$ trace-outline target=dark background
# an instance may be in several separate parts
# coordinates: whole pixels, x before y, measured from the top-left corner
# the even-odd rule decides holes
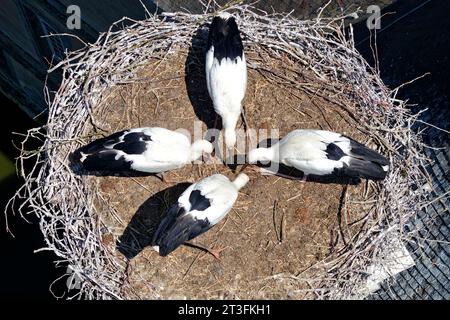
[[[51,282],[57,278],[58,272],[53,265],[54,255],[48,252],[34,254],[33,251],[44,246],[42,235],[34,218],[30,216],[32,225],[20,218],[10,215],[8,219],[9,225],[16,238],[5,232],[5,221],[3,215],[3,208],[21,184],[21,180],[13,174],[0,182],[0,208],[1,212],[0,227],[0,251],[2,255],[0,267],[0,298],[52,298],[48,289]],[[31,119],[17,106],[1,94],[0,101],[3,110],[8,110],[8,114],[0,117],[1,150],[12,162],[19,152],[10,141],[14,140],[16,145],[22,140],[18,137],[13,135],[12,132],[24,133],[29,128],[36,126],[35,122]]]

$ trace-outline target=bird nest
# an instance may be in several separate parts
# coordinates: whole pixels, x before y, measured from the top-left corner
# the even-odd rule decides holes
[[[224,221],[199,238],[204,244],[225,247],[220,261],[201,251],[188,247],[181,247],[167,257],[161,257],[149,247],[149,234],[154,227],[154,215],[160,215],[185,187],[187,183],[218,172],[232,177],[230,169],[219,162],[191,165],[169,173],[169,184],[154,177],[99,177],[79,174],[70,166],[69,155],[80,146],[96,138],[130,127],[153,126],[204,132],[213,126],[214,117],[204,78],[204,60],[208,23],[213,14],[168,13],[141,21],[123,19],[116,23],[94,43],[72,53],[50,70],[62,69],[62,84],[56,93],[48,93],[49,115],[47,126],[29,130],[19,162],[25,183],[9,204],[24,217],[34,213],[39,219],[47,250],[54,251],[60,262],[69,264],[68,275],[79,279],[79,291],[69,291],[66,297],[97,299],[164,298],[269,298],[315,299],[362,298],[368,295],[367,283],[371,266],[384,261],[396,240],[408,240],[412,231],[405,232],[405,223],[428,203],[427,178],[422,167],[426,164],[420,136],[411,129],[417,119],[396,96],[397,91],[386,88],[375,69],[371,68],[354,47],[352,28],[343,28],[344,17],[323,18],[320,12],[316,19],[305,21],[286,15],[265,13],[250,6],[237,4],[224,8],[235,15],[242,34],[249,68],[249,83],[244,104],[249,128],[276,130],[282,135],[297,128],[325,129],[347,134],[386,155],[391,163],[391,170],[383,182],[364,181],[358,185],[305,183],[251,173],[249,186],[241,190],[237,203]],[[28,143],[35,140],[43,142],[37,151],[25,151]]]

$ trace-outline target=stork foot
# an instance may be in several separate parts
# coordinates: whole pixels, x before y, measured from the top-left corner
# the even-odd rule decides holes
[[[221,260],[220,255],[221,252],[228,248],[228,246],[226,246],[226,247],[214,249],[210,248],[212,249],[207,249],[208,253],[209,253],[214,256],[217,260]]]
[[[154,175],[159,178],[162,182],[166,183],[170,183],[174,182],[170,179],[168,177],[166,173],[159,173]]]
[[[268,174],[273,175],[272,171],[266,170],[255,165],[249,165],[244,169],[250,173],[260,174],[265,173],[263,174]],[[240,170],[243,171],[245,170]]]

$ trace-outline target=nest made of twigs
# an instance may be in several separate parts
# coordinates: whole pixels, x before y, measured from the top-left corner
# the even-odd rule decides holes
[[[19,210],[22,216],[36,214],[48,249],[70,265],[71,272],[81,280],[80,292],[71,297],[124,299],[131,298],[201,297],[218,298],[363,298],[368,294],[365,284],[368,266],[384,260],[392,239],[408,240],[408,234],[404,229],[405,223],[427,204],[428,191],[423,187],[428,180],[422,168],[427,160],[423,154],[420,136],[411,129],[417,117],[409,112],[404,102],[396,99],[396,90],[389,90],[383,83],[377,71],[369,66],[354,47],[352,29],[344,29],[343,18],[323,18],[320,13],[315,20],[301,21],[288,15],[264,13],[250,6],[238,4],[225,8],[235,15],[243,35],[248,64],[251,90],[258,91],[258,81],[264,81],[269,86],[284,88],[289,94],[279,99],[297,95],[300,102],[306,96],[311,104],[322,103],[314,112],[321,114],[321,123],[312,123],[308,127],[348,130],[363,142],[371,144],[391,160],[391,171],[382,183],[367,182],[352,191],[328,188],[336,195],[336,223],[331,231],[333,242],[306,268],[276,272],[270,270],[247,283],[235,279],[233,287],[207,291],[204,283],[196,284],[204,289],[204,295],[183,291],[182,281],[186,281],[191,266],[176,258],[168,261],[184,270],[183,275],[172,279],[169,284],[178,288],[168,292],[162,288],[168,284],[157,281],[158,272],[148,279],[139,274],[130,277],[130,268],[139,269],[120,253],[117,245],[127,225],[117,208],[127,209],[113,204],[106,196],[108,184],[135,183],[146,189],[147,180],[123,180],[78,175],[69,164],[69,154],[96,136],[129,126],[170,125],[163,113],[183,112],[181,124],[198,111],[183,106],[172,112],[168,108],[170,98],[177,101],[179,92],[169,86],[178,79],[167,78],[171,71],[163,72],[169,65],[179,67],[173,74],[189,81],[189,61],[183,69],[183,61],[205,41],[210,14],[168,13],[141,21],[134,21],[128,26],[114,30],[124,19],[116,23],[94,43],[69,54],[66,59],[50,70],[63,69],[63,78],[60,88],[49,100],[49,119],[46,126],[30,130],[24,144],[33,139],[41,139],[44,145],[34,152],[26,152],[24,147],[20,161],[22,165],[31,158],[35,165],[29,170],[20,172],[26,182],[9,204],[13,207],[16,200],[25,199]],[[130,93],[128,88],[138,88],[143,83],[151,94],[157,87],[157,83],[164,83],[165,93],[154,96],[155,106],[149,106],[147,118],[138,117],[144,111],[131,108],[129,103],[142,96],[139,91]],[[173,174],[177,183],[217,172],[226,173],[226,169],[208,166],[196,173],[192,166]],[[275,216],[281,201],[275,202],[272,209],[276,236],[279,242],[283,217]],[[238,213],[244,214],[255,197],[248,193],[237,203]],[[248,120],[264,111],[250,107],[258,102],[256,98],[249,101]],[[134,204],[141,202],[156,190],[151,188],[135,197]],[[300,104],[290,112],[302,114],[307,119],[307,107]],[[166,262],[159,261],[156,266],[173,274]],[[194,90],[188,100],[194,105],[199,93]],[[118,105],[121,98],[126,102],[120,110],[108,107]],[[295,128],[296,123],[287,121],[286,130]],[[303,212],[298,212],[300,225],[305,219]],[[232,271],[220,267],[217,275]],[[203,68],[193,66],[194,72],[202,73]],[[156,72],[165,73],[162,80]],[[351,213],[354,220],[347,221]]]

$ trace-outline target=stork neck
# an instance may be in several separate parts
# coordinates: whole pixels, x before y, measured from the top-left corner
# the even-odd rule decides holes
[[[191,161],[195,161],[201,157],[203,153],[208,154],[209,154],[213,151],[213,147],[211,143],[205,140],[199,140],[194,142],[191,146],[190,159]]]
[[[259,161],[274,161],[275,159],[275,149],[271,147],[272,148],[258,148],[250,151],[249,154],[249,163],[255,163]]]
[[[247,184],[249,180],[249,177],[244,173],[240,173],[235,179],[232,183],[235,185],[238,190],[239,190]]]

